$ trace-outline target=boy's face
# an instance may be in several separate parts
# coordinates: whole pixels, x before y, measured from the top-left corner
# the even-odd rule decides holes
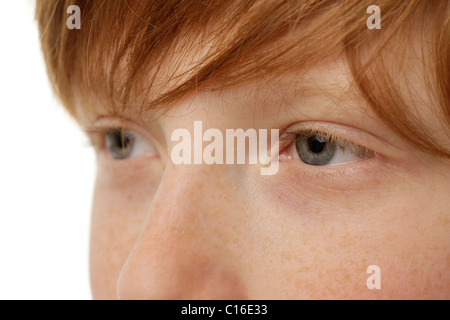
[[[91,279],[94,298],[150,299],[197,298],[245,299],[364,298],[450,298],[449,277],[450,257],[449,209],[450,179],[449,162],[425,154],[410,146],[376,118],[359,95],[349,90],[350,75],[343,58],[332,58],[307,72],[294,73],[268,83],[252,83],[219,92],[200,91],[175,104],[164,114],[155,117],[128,110],[126,128],[144,137],[133,145],[132,156],[119,160],[112,158],[109,148],[98,150],[98,173],[93,207],[91,249]],[[260,175],[260,165],[194,164],[173,165],[170,152],[179,141],[170,141],[173,130],[187,128],[194,140],[194,121],[202,121],[203,132],[210,128],[219,129],[225,138],[225,129],[280,129],[280,135],[307,125],[318,131],[327,132],[373,151],[373,156],[330,165],[309,165],[299,159],[294,136],[281,141],[279,171],[273,175]],[[92,97],[92,103],[99,107],[79,116],[83,125],[112,127],[121,122],[109,116],[106,105]],[[428,99],[426,90],[411,67],[406,73],[415,89],[411,104]],[[380,266],[381,290],[367,288],[368,267],[372,265]],[[428,122],[439,137],[440,128],[430,109],[421,107],[419,116]],[[203,142],[204,149],[210,142]]]

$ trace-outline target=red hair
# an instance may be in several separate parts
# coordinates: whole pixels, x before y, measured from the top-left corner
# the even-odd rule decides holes
[[[50,80],[57,95],[73,116],[76,97],[93,92],[108,100],[120,115],[120,108],[126,108],[131,97],[143,92],[142,109],[165,107],[198,88],[219,89],[236,84],[314,66],[340,48],[345,52],[354,78],[354,83],[379,117],[396,132],[423,151],[442,157],[450,157],[450,2],[446,0],[413,1],[381,0],[377,3],[382,13],[382,30],[376,31],[366,28],[367,9],[373,1],[350,0],[346,1],[317,0],[305,1],[283,0],[260,1],[254,0],[163,0],[143,1],[77,0],[37,0],[36,12],[44,55]],[[386,66],[386,57],[391,47],[404,48],[418,35],[426,51],[422,58],[426,71],[426,82],[436,117],[443,125],[442,136],[436,139],[427,125],[420,116],[420,110],[409,107],[400,94],[402,90],[395,80],[391,66]],[[82,30],[69,30],[66,26],[67,15],[66,10],[69,5],[79,5],[82,15]],[[420,108],[432,108],[429,104]],[[402,64],[400,56],[396,63]]]

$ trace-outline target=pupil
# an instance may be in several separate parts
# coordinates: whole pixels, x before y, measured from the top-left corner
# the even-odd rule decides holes
[[[129,157],[131,152],[133,148],[134,140],[132,135],[126,131],[124,132],[120,130],[114,130],[106,133],[106,146],[109,152],[113,158],[118,159],[124,159]]]
[[[314,153],[321,153],[325,148],[325,146],[327,142],[325,138],[317,136],[315,136],[307,139],[308,148]]]
[[[299,157],[304,163],[312,165],[321,166],[327,165],[333,158],[336,152],[337,144],[330,139],[327,135],[318,134],[312,135],[305,135],[299,134],[296,138],[296,150]]]
[[[116,144],[118,147],[122,149],[126,149],[128,147],[130,140],[129,142],[129,137],[125,135],[122,135],[120,131],[116,136]]]

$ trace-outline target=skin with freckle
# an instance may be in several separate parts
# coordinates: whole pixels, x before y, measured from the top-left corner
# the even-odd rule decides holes
[[[302,76],[320,92],[326,89],[331,95],[312,95],[299,103],[304,107],[298,114],[292,109],[282,111],[266,108],[264,117],[252,116],[260,101],[270,105],[282,103],[274,98],[269,101],[264,92],[248,86],[218,93],[204,92],[179,103],[152,124],[161,130],[165,145],[158,159],[134,158],[122,162],[109,160],[103,155],[99,155],[99,168],[93,208],[91,254],[91,275],[94,298],[150,299],[205,298],[231,299],[376,298],[450,298],[449,275],[446,271],[450,265],[449,206],[450,177],[449,162],[429,156],[410,147],[394,136],[379,122],[373,121],[367,108],[358,108],[349,99],[348,106],[335,113],[327,112],[337,98],[341,102],[345,97],[335,95],[347,75],[342,60],[333,59],[308,74]],[[268,128],[267,120],[274,111],[279,113],[274,127],[287,123],[320,118],[322,122],[339,123],[345,126],[357,123],[390,142],[376,145],[376,151],[394,156],[344,166],[344,171],[338,174],[313,167],[307,168],[293,160],[281,161],[279,173],[272,176],[261,176],[256,165],[172,165],[167,155],[175,143],[170,141],[170,133],[177,128],[193,129],[193,120],[203,120],[206,126],[221,129],[247,127]],[[379,265],[381,272],[381,290],[368,290],[366,268],[371,265]],[[239,98],[255,91],[254,103],[241,108]],[[324,72],[334,75],[324,82]],[[294,93],[289,102],[294,104],[298,100]],[[232,100],[235,110],[225,108]],[[308,104],[325,107],[308,108]],[[140,122],[130,114],[131,121]],[[360,134],[363,142],[367,134]]]
[[[450,157],[449,130],[439,97],[450,98],[434,86],[441,81],[445,92],[450,82],[431,72],[433,66],[446,71],[444,40],[440,44],[437,56],[430,54],[432,34],[442,40],[450,34],[434,30],[432,21],[445,21],[445,10],[450,4],[444,1],[384,1],[382,30],[366,30],[366,3],[362,1],[255,1],[216,1],[215,5],[201,1],[186,9],[186,1],[136,1],[124,10],[115,9],[119,2],[77,2],[87,9],[82,28],[55,39],[56,30],[65,29],[65,18],[45,0],[39,0],[42,10],[40,27],[51,77],[58,92],[71,113],[88,133],[97,154],[97,171],[91,226],[90,268],[92,292],[95,299],[450,299]],[[202,121],[203,131],[217,128],[224,136],[227,129],[280,129],[279,170],[275,175],[260,175],[261,165],[173,164],[171,152],[178,142],[170,139],[175,129],[187,129],[193,137],[194,121]],[[295,146],[296,133],[307,130],[324,133],[342,140],[342,145],[370,151],[371,156],[352,157],[352,161],[330,165],[311,165],[301,160]],[[106,142],[111,129],[127,129],[140,138],[133,147],[133,156],[118,160]],[[193,75],[202,83],[157,109],[141,110],[141,106]],[[245,67],[259,65],[270,60],[258,75],[222,87],[224,79]],[[360,54],[372,62],[365,71],[374,71],[375,76],[366,80],[356,67],[360,86],[355,85],[354,58]],[[368,288],[368,266],[379,266],[380,289]],[[389,27],[396,26],[395,14],[403,14],[404,27],[391,36]],[[262,11],[266,19],[254,29],[245,23]],[[382,111],[372,96],[393,96],[390,88],[402,98],[381,100],[381,107],[393,107]],[[430,138],[435,148],[424,148],[413,133]],[[272,55],[291,42],[297,47],[284,56]],[[244,39],[240,47],[227,46],[242,31]],[[216,62],[214,48],[234,59]],[[103,9],[109,10],[107,28],[102,30]],[[268,72],[279,68],[278,58],[289,66],[281,72]],[[121,47],[124,54],[114,63],[110,60]],[[139,62],[137,70],[125,68],[135,59]],[[235,6],[244,12],[230,20]],[[123,24],[117,29],[116,15],[123,15]],[[395,108],[392,102],[405,101],[405,108]],[[111,43],[96,42],[96,32]],[[146,17],[144,12],[163,12],[155,17]],[[270,30],[266,38],[252,32]],[[202,69],[210,61],[224,64]],[[213,10],[200,24],[200,14]],[[159,28],[170,31],[154,37]],[[118,68],[109,79],[111,64]],[[373,52],[384,59],[370,60]],[[441,20],[426,16],[439,13]],[[133,27],[147,21],[142,30]],[[415,24],[416,11],[422,19]],[[359,48],[353,57],[352,45]],[[286,19],[276,29],[278,19]],[[128,82],[135,85],[125,91]],[[371,51],[379,45],[384,50]],[[107,91],[112,83],[115,90]]]

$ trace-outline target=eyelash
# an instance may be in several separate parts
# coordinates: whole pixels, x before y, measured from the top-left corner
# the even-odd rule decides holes
[[[301,129],[285,132],[289,136],[285,138],[288,139],[299,135],[312,136],[319,135],[324,136],[326,140],[332,143],[338,143],[338,146],[342,148],[348,146],[354,147],[356,152],[358,150],[363,152],[362,156],[371,154],[375,153],[373,151],[365,147],[356,144],[344,138],[338,136],[334,134],[319,130],[308,128],[304,128],[306,129]]]
[[[113,158],[108,149],[107,144],[107,135],[110,133],[115,133],[120,132],[123,139],[125,138],[125,133],[130,132],[135,132],[122,126],[105,126],[100,128],[91,128],[83,130],[88,136],[91,144],[94,148],[96,150],[105,154],[109,157]]]
[[[373,158],[378,154],[367,148],[350,141],[333,132],[333,128],[319,129],[311,127],[306,127],[304,128],[297,128],[293,130],[287,129],[282,135],[279,140],[280,150],[279,155],[280,161],[287,160],[293,160],[291,156],[286,157],[286,153],[293,147],[297,153],[295,157],[299,158],[294,160],[309,166],[313,166],[328,167],[337,164],[312,164],[307,162],[300,156],[296,145],[298,136],[301,136],[308,139],[312,137],[319,137],[328,143],[334,145],[341,150],[339,151],[346,150],[359,159],[348,162],[339,163],[339,165],[354,162],[361,160]],[[119,160],[112,154],[107,145],[107,134],[112,132],[131,133],[133,136],[134,131],[121,126],[107,126],[107,127],[85,130],[90,138],[91,143],[95,149],[102,152],[114,160]],[[336,159],[333,156],[340,157],[333,153],[332,159]]]
[[[125,128],[114,127],[110,126],[112,127],[92,128],[87,128],[83,130],[88,137],[91,145],[94,149],[100,151],[104,151],[106,148],[106,142],[105,142],[107,132],[113,131],[116,130],[125,130]]]
[[[295,143],[298,136],[302,136],[311,137],[319,136],[329,143],[334,144],[335,142],[340,149],[350,148],[350,152],[362,160],[365,159],[370,159],[379,155],[376,152],[370,149],[352,142],[345,138],[343,138],[336,134],[313,128],[297,128],[299,129],[289,130],[285,131],[280,138],[280,146],[283,146],[280,149],[280,160],[285,160],[286,157],[282,154]],[[302,160],[298,160],[302,162]]]

